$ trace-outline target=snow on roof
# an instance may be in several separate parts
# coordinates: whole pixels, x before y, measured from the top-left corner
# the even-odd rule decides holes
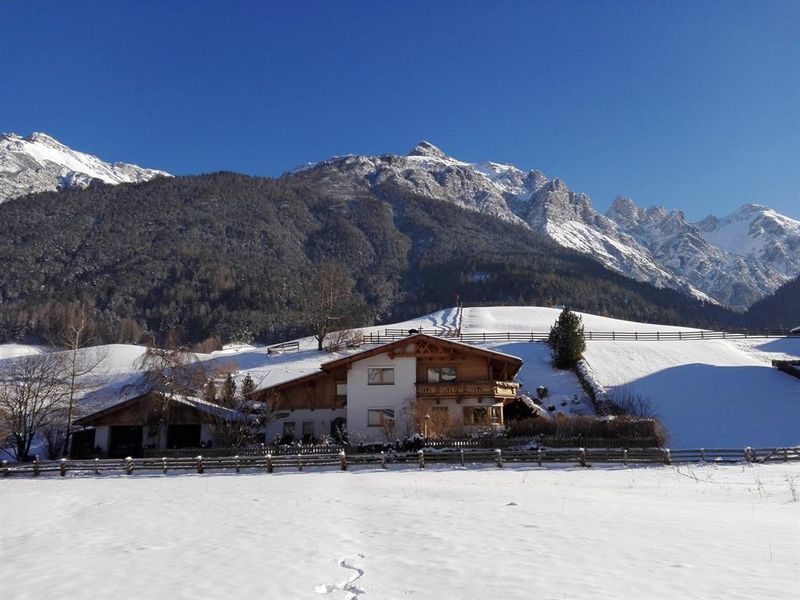
[[[655,410],[671,430],[673,447],[716,444],[775,445],[800,443],[795,424],[800,421],[800,382],[771,367],[771,359],[800,359],[800,338],[742,340],[587,342],[586,358],[600,380],[611,392],[624,385],[652,398]],[[264,347],[238,346],[197,357],[209,370],[230,371],[238,382],[249,373],[260,390],[319,372],[322,364],[360,352],[364,348],[335,353],[318,352],[314,338],[297,339],[301,351],[272,354]],[[118,404],[146,391],[146,381],[138,363],[147,348],[118,344],[80,350],[88,356],[107,353],[101,369],[90,377],[91,389],[84,392],[78,403],[82,415]],[[528,307],[481,307],[462,309],[461,332],[547,332],[560,313],[560,308]],[[547,348],[537,344],[496,342],[473,345],[505,354],[526,361],[518,377],[528,395],[543,381],[553,395],[582,395],[573,378],[561,380],[549,373]],[[458,310],[447,309],[404,322],[361,329],[365,334],[383,332],[384,328],[454,330],[459,327]],[[586,331],[686,331],[690,328],[640,323],[581,313]],[[0,345],[0,360],[46,349],[16,345]]]

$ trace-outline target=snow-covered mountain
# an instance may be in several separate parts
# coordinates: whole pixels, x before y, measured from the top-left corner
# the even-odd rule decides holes
[[[107,163],[94,156],[73,150],[44,133],[34,133],[25,138],[12,133],[0,134],[0,203],[15,197],[37,192],[81,188],[97,183],[114,184],[146,181],[157,176],[169,176],[168,173],[125,163]]]
[[[741,309],[776,289],[800,272],[800,223],[763,206],[747,205],[725,218],[709,217],[698,223],[688,222],[682,212],[660,208],[640,209],[628,198],[618,198],[605,216],[594,209],[587,195],[573,192],[559,179],[549,179],[539,171],[523,171],[511,165],[494,163],[468,163],[452,158],[431,143],[422,141],[405,156],[388,155],[335,157],[302,169],[312,170],[331,194],[351,195],[361,189],[377,190],[388,182],[417,194],[443,201],[528,227],[564,246],[592,256],[605,265],[635,279],[681,290],[701,299]]]

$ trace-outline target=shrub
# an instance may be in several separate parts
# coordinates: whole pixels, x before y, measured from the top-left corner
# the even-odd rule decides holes
[[[615,415],[623,415],[647,419],[655,418],[656,414],[652,399],[645,395],[628,386],[623,386],[614,390],[609,396],[609,413]]]

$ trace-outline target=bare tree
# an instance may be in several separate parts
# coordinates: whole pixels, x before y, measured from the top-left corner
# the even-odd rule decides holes
[[[84,305],[80,305],[68,314],[52,342],[57,346],[66,349],[64,364],[64,376],[68,389],[68,394],[65,412],[65,427],[63,433],[63,444],[62,455],[66,456],[69,450],[72,432],[76,394],[93,386],[85,378],[100,369],[107,356],[107,352],[98,348],[92,353],[79,351],[91,344],[93,339],[93,331],[88,313]],[[51,426],[47,440],[54,441],[58,436],[55,422]]]
[[[209,395],[210,390],[215,389],[211,384],[206,386],[207,393],[205,399],[218,405],[218,411],[212,407],[208,414],[209,425],[216,445],[227,448],[238,448],[255,442],[259,429],[264,425],[264,414],[252,399],[251,395],[255,388],[255,384],[249,374],[243,380],[241,387],[237,390],[237,386],[230,372],[222,385],[220,394],[212,399]]]
[[[153,394],[157,401],[155,409],[149,420],[156,433],[170,424],[172,408],[177,400],[192,397],[205,397],[208,393],[207,382],[226,370],[226,365],[216,365],[200,362],[195,354],[186,346],[180,343],[178,335],[168,335],[164,348],[150,347],[139,360],[137,366],[144,371],[147,389]]]
[[[318,343],[318,350],[323,350],[323,342],[330,333],[338,329],[345,329],[355,323],[363,307],[363,303],[354,291],[354,281],[347,269],[337,262],[325,261],[315,271],[313,278],[307,282],[304,292],[305,297],[302,308],[304,313],[306,323],[311,330]]]
[[[69,387],[64,378],[64,357],[63,352],[39,355],[31,355],[5,361],[0,367],[0,415],[4,420],[3,428],[8,431],[14,457],[18,460],[28,460],[32,443],[36,435],[61,415],[69,396]]]

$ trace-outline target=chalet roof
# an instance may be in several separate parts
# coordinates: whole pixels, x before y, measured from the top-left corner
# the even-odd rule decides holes
[[[282,380],[278,383],[261,387],[256,390],[257,392],[266,389],[277,391],[289,387],[296,385],[304,381],[309,381],[309,382],[328,374],[327,372],[320,370],[303,373],[298,372],[294,377]]]
[[[230,409],[197,397],[190,397],[174,396],[171,401],[188,407],[196,410],[199,412],[235,419],[240,414],[237,410]],[[150,391],[112,404],[94,412],[83,416],[75,421],[75,425],[81,425],[117,411],[141,401],[150,395]]]
[[[441,346],[474,354],[482,355],[492,359],[507,363],[515,367],[511,375],[513,376],[523,363],[521,359],[515,356],[440,337],[420,333],[415,334],[338,359],[324,363],[320,367],[324,372],[348,365],[354,362],[390,351],[396,348],[401,348],[413,343],[423,340],[429,341]]]

